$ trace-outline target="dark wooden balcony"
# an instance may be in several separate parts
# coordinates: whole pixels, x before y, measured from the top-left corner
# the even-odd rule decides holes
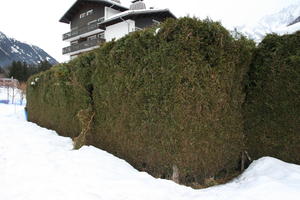
[[[103,22],[104,18],[101,18],[99,19],[93,23],[89,24],[85,26],[80,27],[71,31],[67,33],[63,34],[63,40],[66,40],[74,37],[79,36],[83,34],[88,33],[92,31],[94,31],[98,29],[99,29],[99,25],[98,25],[102,20]]]
[[[79,44],[74,44],[70,46],[63,48],[63,54],[66,54],[82,50],[98,46],[105,42],[105,39],[101,38],[96,38],[98,39],[88,40],[83,42],[77,43]]]

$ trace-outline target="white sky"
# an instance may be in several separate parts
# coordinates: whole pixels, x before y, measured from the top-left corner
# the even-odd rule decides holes
[[[27,43],[39,46],[60,62],[67,60],[69,56],[62,56],[62,48],[69,44],[62,41],[62,34],[69,31],[69,25],[58,22],[60,18],[76,0],[1,0],[0,7],[0,31],[8,36]],[[223,25],[229,28],[240,25],[255,22],[265,15],[273,13],[292,4],[300,3],[300,0],[186,0],[182,1],[176,0],[144,0],[148,8],[152,6],[156,8],[169,8],[177,17],[189,15],[199,17],[202,19],[209,16],[211,19],[221,21]],[[122,4],[126,6],[130,5],[131,0],[121,0]]]

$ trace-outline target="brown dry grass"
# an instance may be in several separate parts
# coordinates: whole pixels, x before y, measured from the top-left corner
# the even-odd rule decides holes
[[[27,87],[26,82],[23,82],[19,83],[19,84],[17,88],[22,91],[23,94],[26,94],[26,89]]]

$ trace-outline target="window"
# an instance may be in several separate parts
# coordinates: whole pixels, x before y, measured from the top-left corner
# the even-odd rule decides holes
[[[86,12],[86,16],[92,15],[93,13],[93,9],[90,10]]]
[[[85,17],[86,15],[86,13],[82,13],[81,15],[80,13],[80,19]]]
[[[93,20],[93,21],[88,22],[88,25],[91,25],[97,22],[97,20]]]
[[[160,22],[154,19],[152,19],[152,21],[155,25],[159,25],[160,23]]]
[[[104,33],[100,33],[96,36],[99,38],[104,39]]]
[[[75,45],[79,43],[78,42],[77,40],[74,41],[73,42],[72,40],[71,45]]]
[[[97,20],[92,20],[94,21],[90,21],[88,24],[88,30],[92,30],[97,28]]]
[[[136,27],[135,28],[133,31],[139,31],[144,29],[137,27]]]
[[[101,18],[100,18],[97,20],[99,24],[100,23],[103,22],[105,18],[103,17]]]
[[[86,12],[80,14],[80,19],[93,14],[93,9],[92,9],[90,10],[89,10]]]
[[[95,35],[91,36],[90,35],[87,39],[88,41],[96,39],[98,37]]]
[[[79,34],[78,33],[78,27],[72,27],[71,30],[71,36]]]

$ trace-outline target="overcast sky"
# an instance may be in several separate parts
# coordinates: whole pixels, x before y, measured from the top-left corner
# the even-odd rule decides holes
[[[62,48],[69,45],[67,42],[62,42],[62,34],[69,31],[69,25],[58,22],[60,18],[76,0],[5,0],[1,0],[0,7],[0,31],[8,36],[27,43],[39,46],[60,62],[67,60],[69,56],[62,56]],[[178,0],[144,0],[148,8],[152,6],[156,8],[168,8],[178,17],[189,15],[198,17],[202,19],[208,17],[214,20],[221,21],[223,25],[229,28],[240,25],[255,22],[265,15],[274,13],[292,4],[299,4],[300,0],[186,0],[182,1]],[[131,0],[121,0],[121,3],[126,6],[130,5]]]

